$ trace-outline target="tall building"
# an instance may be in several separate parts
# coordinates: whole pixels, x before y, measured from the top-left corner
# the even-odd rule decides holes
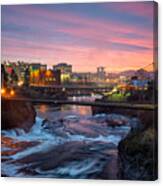
[[[101,66],[97,68],[97,76],[98,80],[105,80],[106,75],[105,68]]]
[[[45,77],[47,69],[47,65],[45,64],[41,64],[40,67],[40,74],[39,72],[40,84],[42,85],[46,84],[46,75]]]
[[[70,65],[66,63],[60,63],[58,64],[53,66],[53,70],[54,72],[59,71],[60,71],[61,75],[60,74],[61,78],[61,81],[62,83],[67,82],[69,82],[71,78],[72,74],[72,65]]]
[[[28,87],[30,84],[30,72],[29,67],[26,67],[24,73],[24,82],[23,80],[24,86]]]
[[[14,68],[18,76],[18,80],[22,82],[26,82],[27,84],[27,79],[29,79],[29,73],[27,73],[27,72],[29,68],[29,64],[22,61],[21,63],[19,60]]]
[[[60,70],[55,69],[57,70],[54,71],[53,69],[47,69],[47,65],[38,63],[33,63],[31,64],[30,65],[30,84],[41,85],[57,85],[55,84],[59,85],[60,83],[61,74]]]
[[[40,68],[41,64],[39,63],[34,63],[30,64],[30,84],[39,84],[40,76]]]

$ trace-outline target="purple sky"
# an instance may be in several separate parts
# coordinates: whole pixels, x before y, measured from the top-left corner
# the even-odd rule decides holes
[[[154,2],[150,1],[151,2],[99,3],[56,4],[50,5],[2,5],[2,59],[15,61],[18,60],[24,60],[30,62],[37,62],[46,63],[50,66],[62,62],[72,63],[74,71],[95,71],[98,66],[104,66],[108,72],[111,71],[118,71],[130,69],[136,69],[149,64],[153,62],[153,14]]]

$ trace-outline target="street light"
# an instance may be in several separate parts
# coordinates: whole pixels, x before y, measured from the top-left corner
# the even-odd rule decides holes
[[[19,87],[23,85],[23,81],[19,81],[17,84]]]
[[[1,94],[4,95],[5,95],[6,91],[6,89],[4,88],[1,89]]]
[[[13,90],[11,90],[10,93],[11,96],[14,96],[15,95],[15,91]]]

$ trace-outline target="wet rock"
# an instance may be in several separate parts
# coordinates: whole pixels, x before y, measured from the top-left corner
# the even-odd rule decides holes
[[[1,108],[2,114],[2,120],[1,124],[2,128],[3,129],[7,130],[5,129],[21,128],[25,130],[25,131],[29,131],[31,127],[32,127],[35,122],[36,112],[32,104],[28,102],[20,101],[6,100],[2,99],[2,110]]]
[[[114,150],[110,150],[109,153],[110,157],[109,155],[110,160],[106,163],[100,176],[102,180],[103,179],[109,180],[107,179],[115,180],[119,179],[118,176],[118,154],[117,149],[112,149]]]
[[[125,125],[125,122],[124,122],[120,120],[107,120],[107,125],[113,127]]]
[[[97,114],[93,116],[93,119],[97,122],[102,123],[106,122],[107,116],[107,114],[103,113],[99,114]]]
[[[56,121],[51,121],[47,119],[44,119],[42,123],[42,129],[47,132],[53,135],[56,135],[61,137],[65,137],[68,136],[64,133],[64,131],[65,133],[63,124],[60,120],[60,119]]]
[[[156,180],[158,177],[158,162],[157,135],[158,137],[157,130],[157,110],[154,111],[139,111],[138,110],[137,115],[139,119],[133,118],[130,123],[132,128],[130,132],[125,139],[124,139],[120,142],[118,147],[119,153],[119,176],[121,179],[132,180]]]
[[[157,178],[157,134],[155,130],[151,127],[147,128],[149,129],[143,130],[137,130],[131,131],[129,135],[123,140],[120,142],[118,147],[119,151],[119,166],[120,168],[119,175],[121,179],[132,180],[156,180]]]
[[[131,132],[135,132],[143,130],[144,127],[141,121],[137,118],[132,118],[130,122],[131,130]]]
[[[79,121],[79,117],[75,115],[68,115],[70,116],[65,116],[67,117],[63,118],[63,122],[75,122],[75,123]]]
[[[5,158],[10,157],[8,156],[13,155],[20,151],[25,150],[25,149],[33,147],[33,146],[37,146],[39,143],[40,142],[32,141],[34,142],[22,141],[16,141],[12,138],[3,136],[1,137],[2,141],[2,145],[1,143],[2,150],[2,154],[1,152],[2,157],[5,156]],[[2,160],[3,162],[3,157]]]
[[[127,125],[129,121],[129,119],[123,116],[115,114],[112,114],[108,115],[108,116],[106,121],[108,126],[112,126],[113,127]]]
[[[44,119],[42,122],[42,126],[44,127],[49,121],[48,119]]]

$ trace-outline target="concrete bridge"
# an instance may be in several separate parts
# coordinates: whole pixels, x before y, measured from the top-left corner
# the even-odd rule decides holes
[[[43,85],[45,86],[41,85],[40,86],[38,85],[33,85],[28,88],[38,91],[42,91],[42,92],[46,91],[51,92],[62,92],[67,91],[65,92],[69,95],[76,95],[85,94],[98,93],[100,94],[111,91],[113,87],[111,86],[106,86],[102,85],[104,86],[82,85],[50,85],[52,86],[48,85],[49,86]]]
[[[141,110],[145,110],[150,111],[157,109],[157,105],[153,104],[139,104],[133,103],[135,104],[130,103],[116,102],[103,102],[97,101],[99,102],[91,101],[78,101],[64,100],[60,100],[44,99],[40,99],[22,98],[16,98],[12,97],[14,98],[2,98],[4,99],[12,101],[22,101],[31,102],[37,104],[46,104],[63,105],[73,105],[90,106],[100,107],[113,108],[124,109]]]

